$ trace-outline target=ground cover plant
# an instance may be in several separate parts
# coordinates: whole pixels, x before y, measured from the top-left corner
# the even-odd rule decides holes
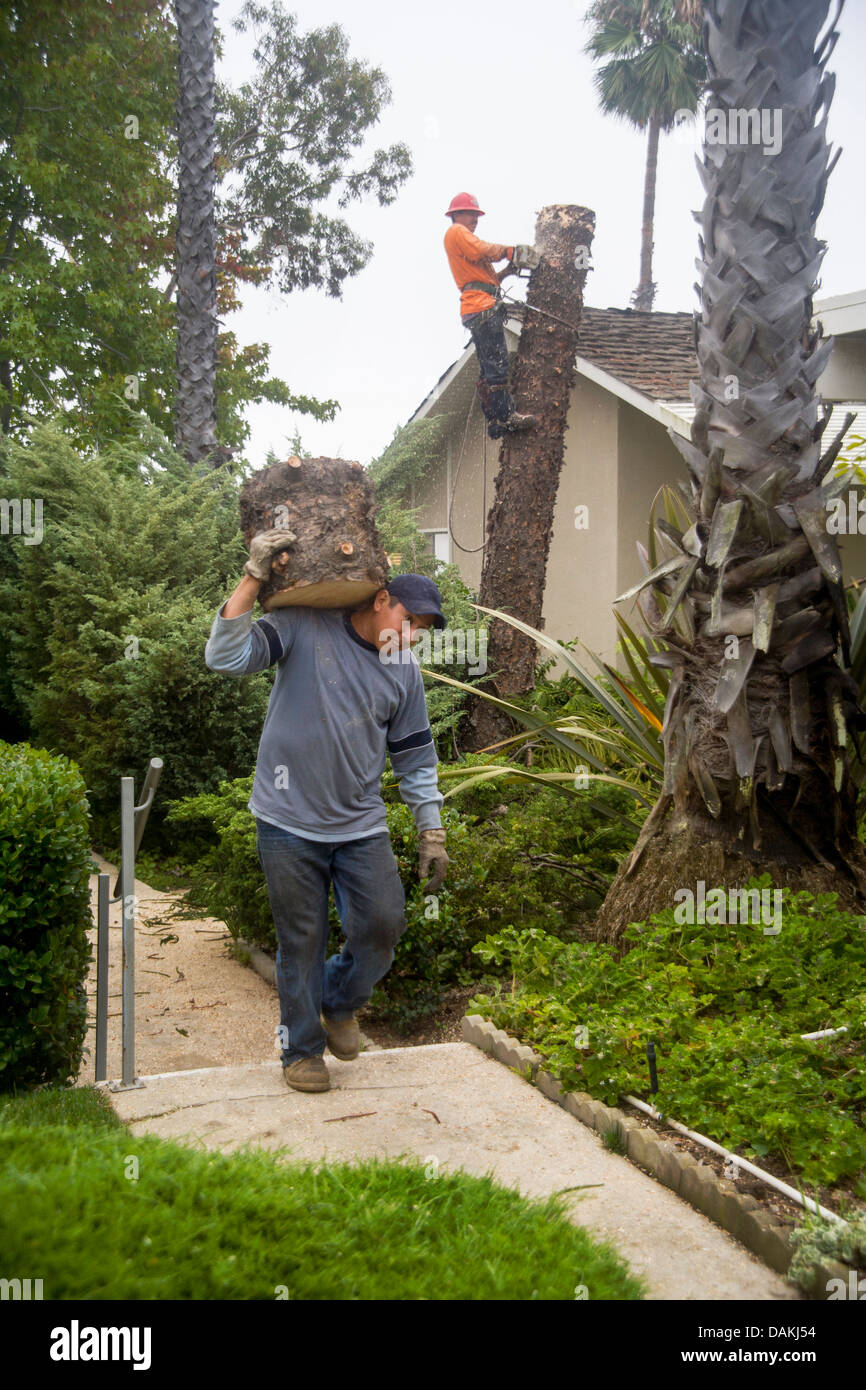
[[[613,1105],[624,1092],[649,1099],[665,1113],[750,1158],[779,1160],[797,1180],[824,1187],[843,1181],[859,1200],[866,1199],[866,1131],[863,1126],[866,1085],[866,944],[865,920],[837,910],[835,896],[783,892],[779,934],[766,935],[762,924],[678,923],[671,908],[627,929],[625,956],[608,944],[563,941],[538,929],[505,929],[474,948],[484,963],[509,969],[512,992],[500,986],[471,1000],[467,1011],[482,1014],[536,1048],[566,1090],[583,1090]],[[658,1059],[658,1093],[650,1097],[646,1047],[653,1038]],[[799,1034],[845,1025],[849,1031],[836,1037],[804,1042]],[[750,887],[770,888],[765,876],[751,881]]]
[[[0,1174],[0,1238],[8,1268],[38,1271],[45,1299],[355,1299],[508,1300],[638,1299],[644,1290],[614,1251],[569,1221],[559,1196],[535,1202],[484,1177],[434,1170],[429,1163],[370,1160],[357,1165],[300,1163],[258,1148],[230,1155],[198,1151],[150,1136],[134,1137],[112,1111],[104,1094],[91,1088],[46,1089],[0,1105],[0,1129],[6,1161]]]

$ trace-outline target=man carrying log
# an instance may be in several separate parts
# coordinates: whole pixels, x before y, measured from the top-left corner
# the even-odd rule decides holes
[[[461,321],[469,330],[476,348],[480,372],[477,388],[490,438],[496,439],[505,434],[529,428],[536,423],[536,416],[517,413],[508,388],[509,360],[504,330],[505,309],[501,299],[501,280],[523,268],[535,268],[539,262],[539,255],[531,246],[510,246],[488,243],[474,235],[479,217],[485,215],[473,195],[463,192],[453,198],[446,213],[453,224],[445,234],[444,243],[451,271],[461,293]],[[494,270],[493,263],[504,259],[509,262],[499,274]]]
[[[286,566],[285,531],[276,528],[253,537],[243,579],[215,616],[204,656],[208,669],[239,676],[277,666],[260,743],[249,807],[256,819],[258,856],[265,875],[278,943],[276,966],[280,1011],[283,1073],[288,1086],[300,1091],[327,1091],[331,1081],[322,1055],[326,1044],[339,1060],[354,1060],[361,1049],[357,1014],[392,965],[395,947],[406,928],[405,897],[388,834],[380,783],[387,750],[403,801],[411,808],[419,834],[419,873],[428,894],[437,892],[448,866],[436,770],[437,759],[427,712],[421,670],[407,649],[425,627],[445,627],[439,590],[429,578],[416,574],[396,576],[359,608],[339,610],[297,606],[277,607],[254,623],[251,614],[262,584]],[[326,959],[329,886],[332,882],[346,942],[340,954]]]

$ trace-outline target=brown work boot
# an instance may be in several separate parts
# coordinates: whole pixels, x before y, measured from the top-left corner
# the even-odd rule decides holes
[[[534,415],[513,413],[505,423],[505,428],[508,433],[512,433],[532,428],[537,422],[537,417]]]
[[[327,1043],[332,1055],[341,1060],[349,1061],[357,1058],[360,1051],[360,1030],[355,1013],[345,1020],[332,1020],[321,1014],[321,1020],[327,1034]]]
[[[321,1055],[300,1059],[282,1068],[286,1085],[297,1090],[307,1092],[322,1092],[330,1089],[330,1080],[327,1067]]]

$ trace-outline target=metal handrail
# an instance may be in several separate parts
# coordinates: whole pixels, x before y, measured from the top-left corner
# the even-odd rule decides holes
[[[134,890],[135,880],[135,857],[140,844],[163,768],[163,759],[155,757],[150,760],[139,804],[134,805],[134,778],[121,777],[121,860],[113,893],[110,892],[110,873],[98,874],[97,917],[97,977],[96,1002],[95,1081],[105,1081],[107,1070],[108,970],[109,962],[109,906],[120,900],[122,907],[122,1076],[120,1082],[110,1082],[109,1089],[116,1091],[141,1087],[145,1084],[135,1076],[134,1057],[135,1031],[134,949],[136,901]]]

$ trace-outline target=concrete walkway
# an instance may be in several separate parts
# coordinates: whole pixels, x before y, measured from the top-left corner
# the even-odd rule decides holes
[[[542,1197],[567,1188],[579,1188],[565,1197],[573,1220],[613,1243],[635,1273],[646,1277],[653,1300],[798,1300],[802,1295],[722,1230],[624,1158],[608,1151],[598,1136],[511,1071],[467,1042],[362,1052],[351,1064],[324,1055],[332,1078],[330,1092],[304,1095],[286,1087],[278,1060],[143,1076],[144,1088],[110,1094],[116,1110],[136,1134],[150,1134],[226,1152],[247,1144],[289,1149],[286,1158],[347,1160],[414,1155],[429,1167],[430,1178],[459,1169],[478,1175],[486,1174],[528,1196]]]

